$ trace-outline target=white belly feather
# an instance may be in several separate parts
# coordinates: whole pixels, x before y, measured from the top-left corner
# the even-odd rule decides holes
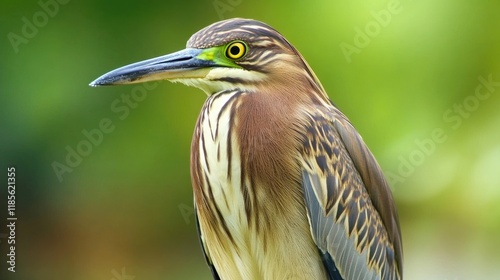
[[[208,99],[203,115],[201,136],[199,142],[200,156],[199,160],[206,178],[205,187],[210,186],[213,197],[212,201],[218,208],[233,241],[226,240],[226,236],[218,236],[208,223],[200,222],[200,229],[209,255],[221,279],[240,280],[319,279],[327,279],[315,246],[312,241],[304,209],[292,209],[288,214],[289,223],[283,221],[284,217],[278,217],[270,223],[285,223],[281,226],[276,226],[277,230],[269,234],[273,236],[266,241],[254,226],[249,225],[241,185],[240,155],[237,138],[232,130],[233,135],[229,135],[230,131],[229,124],[231,110],[222,108],[228,102],[233,102],[231,93]],[[231,163],[228,165],[228,136],[230,140]],[[228,177],[228,168],[232,169]],[[272,219],[275,215],[268,215]]]

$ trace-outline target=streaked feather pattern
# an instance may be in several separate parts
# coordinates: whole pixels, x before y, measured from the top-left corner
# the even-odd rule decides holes
[[[239,71],[237,80],[221,74],[229,71],[214,70],[208,79],[197,81],[206,85],[201,88],[213,88],[216,83],[234,83],[226,91],[212,93],[205,104],[197,124],[192,149],[192,177],[203,248],[215,279],[246,279],[391,280],[402,279],[402,251],[398,218],[390,190],[378,164],[359,135],[344,115],[333,106],[317,77],[298,51],[278,32],[265,24],[253,20],[233,19],[216,23],[193,35],[188,42],[188,47],[203,48],[224,44],[232,40],[242,40],[249,44],[248,55],[237,63],[244,69]],[[218,129],[221,122],[229,123],[228,131]],[[225,104],[218,103],[228,94],[232,95]],[[230,208],[228,201],[240,201]],[[207,155],[216,150],[217,158]],[[224,176],[216,174],[222,170],[228,173]]]
[[[328,108],[320,107],[310,116],[304,140],[302,177],[308,213],[314,240],[323,254],[329,254],[344,279],[401,279],[401,244],[398,221],[389,189],[377,163],[357,132],[342,113],[333,107]],[[381,209],[385,207],[394,210],[388,212]]]
[[[300,53],[279,33],[265,23],[246,19],[230,19],[215,23],[199,31],[189,39],[186,50],[128,65],[111,71],[92,82],[91,86],[134,83],[165,78],[202,89],[209,95],[199,116],[194,133],[191,150],[191,173],[198,231],[204,254],[215,280],[373,280],[402,280],[402,254],[401,237],[397,214],[390,190],[377,162],[347,118],[332,104],[319,80]]]

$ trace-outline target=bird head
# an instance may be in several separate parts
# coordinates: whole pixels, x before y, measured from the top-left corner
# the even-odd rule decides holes
[[[251,92],[262,86],[271,85],[277,88],[280,84],[289,88],[295,84],[304,84],[304,75],[309,76],[312,81],[322,92],[322,86],[311,69],[296,49],[278,32],[267,24],[254,20],[237,18],[217,22],[204,28],[196,33],[188,40],[186,49],[162,56],[131,64],[111,71],[101,76],[89,85],[94,86],[127,84],[158,80],[169,80],[173,82],[179,82],[202,89],[209,95],[225,90],[238,89]]]

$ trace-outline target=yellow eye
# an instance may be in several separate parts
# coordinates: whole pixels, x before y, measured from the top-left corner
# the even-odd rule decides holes
[[[244,43],[237,41],[230,44],[229,44],[226,50],[226,56],[229,58],[234,59],[238,59],[244,56],[246,52],[246,46]]]

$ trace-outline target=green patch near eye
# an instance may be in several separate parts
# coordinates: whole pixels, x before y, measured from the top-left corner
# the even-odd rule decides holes
[[[217,47],[212,47],[214,48],[210,48],[206,49],[202,52],[195,58],[197,58],[202,60],[215,61],[216,54],[219,50],[219,48]]]
[[[217,47],[213,47],[205,49],[198,55],[196,57],[197,59],[216,62],[215,63],[216,65],[224,67],[237,68],[242,68],[234,62],[234,58],[232,59],[227,57],[225,53],[227,49],[227,46],[215,46]]]

